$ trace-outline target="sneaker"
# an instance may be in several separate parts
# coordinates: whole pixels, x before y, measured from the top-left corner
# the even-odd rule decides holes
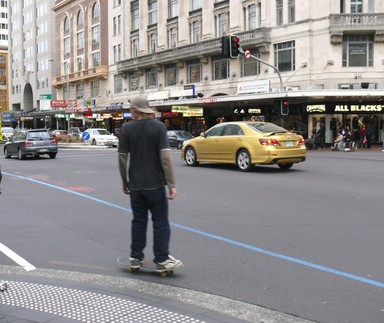
[[[131,258],[129,258],[130,262],[130,268],[140,268],[142,266],[143,262],[141,260],[134,258],[129,257]]]
[[[171,270],[178,268],[183,266],[183,265],[182,261],[175,259],[173,256],[169,255],[167,259],[163,262],[159,263],[157,263],[157,269],[158,271]]]
[[[349,148],[345,148],[345,152],[349,152],[351,150]]]

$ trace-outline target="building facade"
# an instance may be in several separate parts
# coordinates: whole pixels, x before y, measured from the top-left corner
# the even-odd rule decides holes
[[[50,100],[55,99],[55,92],[52,87],[53,71],[53,65],[55,62],[53,42],[55,38],[54,17],[51,10],[54,0],[13,0],[9,2],[9,10],[8,14],[10,47],[9,78],[10,104],[10,122],[15,123],[19,126],[26,126],[30,127],[38,125],[32,123],[33,118],[28,114],[33,111],[40,111],[42,112],[38,120],[41,126],[47,125],[49,120],[45,118],[44,111],[50,111]]]
[[[0,4],[0,113],[7,112],[9,108],[8,105],[8,89],[7,85],[8,81],[7,73],[8,69],[8,25],[8,1],[1,1]]]
[[[222,120],[262,119],[278,123],[290,129],[300,129],[307,136],[312,135],[323,121],[326,126],[326,141],[331,143],[338,125],[352,127],[352,121],[358,119],[360,123],[369,123],[374,130],[374,141],[383,142],[384,105],[382,101],[384,94],[384,0],[326,0],[322,1],[286,0],[190,0],[181,2],[177,0],[160,1],[156,0],[141,1],[57,0],[52,7],[55,16],[54,65],[55,75],[52,82],[57,94],[56,106],[49,113],[56,119],[64,119],[55,125],[65,127],[74,122],[101,125],[114,132],[129,115],[126,110],[132,97],[144,94],[170,128],[183,128],[196,133]],[[237,34],[244,52],[238,59],[230,59],[222,56],[222,35]],[[30,75],[24,73],[23,102],[28,102],[28,83]],[[281,100],[289,104],[289,113],[282,113]],[[20,3],[41,2],[37,0],[22,1],[15,0],[15,4]],[[18,76],[18,81],[14,85],[22,83],[23,77]],[[13,103],[12,110],[18,109],[17,103]],[[15,7],[16,13],[25,11]],[[28,43],[23,42],[26,52]],[[28,71],[25,58],[24,69]],[[13,63],[13,71],[18,69]]]

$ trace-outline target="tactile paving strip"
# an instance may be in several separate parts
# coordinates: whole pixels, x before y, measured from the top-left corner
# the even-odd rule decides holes
[[[147,323],[152,322],[160,323],[179,322],[203,322],[186,316],[143,304],[111,296],[73,289],[46,285],[13,281],[8,281],[7,289],[0,293],[0,304],[6,305],[15,306],[65,317],[71,319],[86,322],[143,322]]]

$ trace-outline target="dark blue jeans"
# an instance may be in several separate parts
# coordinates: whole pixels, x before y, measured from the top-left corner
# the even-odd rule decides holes
[[[153,242],[154,262],[157,263],[165,261],[168,257],[169,253],[170,231],[170,227],[168,219],[168,200],[166,196],[166,191],[164,186],[162,188],[150,190],[130,190],[131,205],[133,216],[131,230],[131,235],[132,239],[131,246],[131,257],[141,260],[144,260],[144,249],[146,245],[146,237],[149,212],[151,213],[153,225]]]

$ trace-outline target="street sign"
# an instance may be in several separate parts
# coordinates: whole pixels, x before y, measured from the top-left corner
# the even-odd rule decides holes
[[[87,132],[83,132],[82,137],[83,140],[88,141],[90,138],[90,134]]]
[[[245,50],[244,53],[245,58],[249,59],[251,57],[251,53],[250,50]]]

